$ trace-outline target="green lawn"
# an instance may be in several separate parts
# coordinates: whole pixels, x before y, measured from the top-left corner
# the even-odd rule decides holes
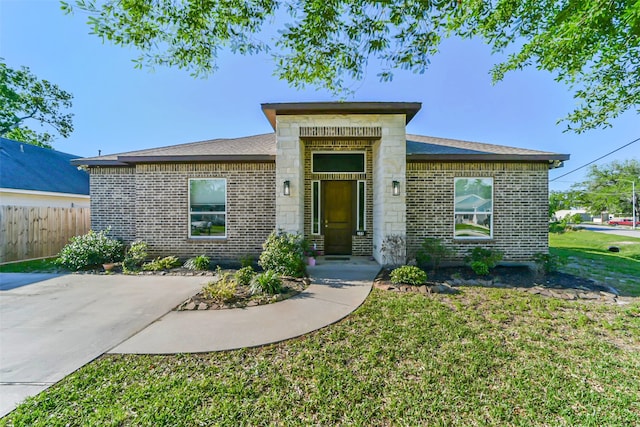
[[[517,290],[465,288],[458,295],[438,295],[403,294],[374,290],[363,306],[345,320],[304,337],[267,347],[207,354],[168,356],[103,356],[21,406],[0,424],[22,426],[79,426],[314,425],[433,425],[437,426],[522,425],[640,425],[640,303],[620,306],[551,299]]]
[[[624,295],[640,296],[640,239],[581,230],[579,231],[570,231],[560,234],[551,233],[549,238],[550,252],[567,258],[569,262],[562,270],[579,276],[591,278],[619,289]],[[617,253],[608,251],[609,246],[617,246],[621,251]]]
[[[39,272],[56,270],[60,267],[54,263],[55,258],[48,258],[46,259],[33,260],[27,261],[23,261],[19,262],[0,265],[0,273],[24,273]]]

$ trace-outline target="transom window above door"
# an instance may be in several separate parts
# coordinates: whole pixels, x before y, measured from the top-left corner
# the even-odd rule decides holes
[[[365,173],[365,166],[366,164],[364,152],[316,152],[312,154],[312,173]]]

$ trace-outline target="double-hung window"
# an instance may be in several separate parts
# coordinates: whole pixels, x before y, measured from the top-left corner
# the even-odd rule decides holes
[[[476,239],[491,238],[493,235],[493,178],[455,178],[454,183],[455,189],[454,212],[454,237],[461,239]]]
[[[189,221],[190,227],[189,236],[196,238],[222,238],[226,237],[226,224],[227,226],[226,209],[227,204],[226,195],[226,179],[222,178],[216,178],[212,179],[189,179]]]

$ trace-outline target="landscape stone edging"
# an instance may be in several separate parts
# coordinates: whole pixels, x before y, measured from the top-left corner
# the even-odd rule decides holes
[[[476,279],[467,280],[457,279],[452,280],[451,283],[447,282],[427,284],[419,286],[403,285],[396,285],[390,284],[383,280],[377,279],[374,282],[374,288],[391,291],[400,292],[408,292],[424,294],[438,293],[449,294],[454,294],[460,292],[456,287],[473,286],[500,288],[519,289],[531,294],[566,300],[575,300],[594,301],[612,304],[625,304],[635,298],[622,298],[617,294],[613,292],[598,291],[578,288],[557,288],[540,285],[536,285],[530,288],[524,288],[490,280]]]

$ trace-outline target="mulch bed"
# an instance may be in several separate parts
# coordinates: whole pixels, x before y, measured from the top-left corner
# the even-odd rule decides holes
[[[248,286],[238,285],[234,297],[224,302],[211,299],[204,296],[203,291],[189,298],[179,305],[174,310],[178,311],[201,310],[214,310],[234,308],[243,308],[274,303],[280,301],[290,298],[298,294],[307,288],[310,283],[310,278],[304,278],[282,277],[282,289],[280,293],[274,295],[262,294],[252,295]]]
[[[440,268],[437,273],[428,272],[428,282],[421,286],[398,285],[390,283],[390,269],[382,269],[374,281],[374,287],[379,289],[400,292],[414,292],[426,294],[437,293],[458,293],[462,287],[518,288],[533,294],[570,300],[579,300],[600,301],[610,303],[617,303],[630,298],[621,298],[617,289],[599,284],[591,280],[565,273],[558,273],[543,275],[537,274],[527,267],[508,266],[498,266],[491,271],[489,275],[480,277],[467,267],[458,267]]]

